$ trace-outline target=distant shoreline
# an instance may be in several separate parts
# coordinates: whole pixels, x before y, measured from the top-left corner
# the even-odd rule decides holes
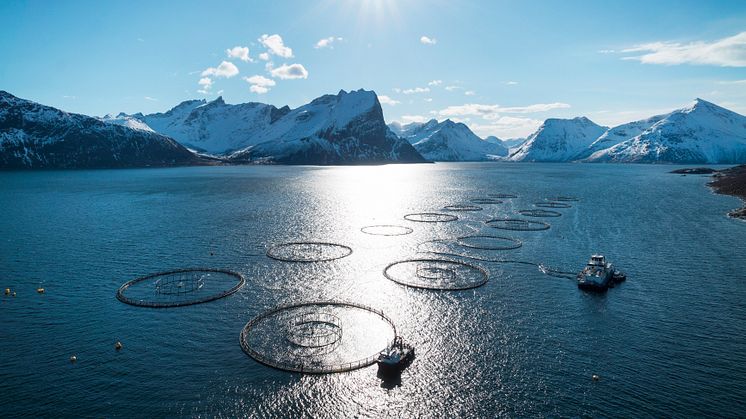
[[[743,202],[744,206],[739,209],[731,211],[728,215],[731,217],[746,220],[746,165],[741,165],[718,171],[712,175],[714,179],[707,184],[717,193],[739,197]]]

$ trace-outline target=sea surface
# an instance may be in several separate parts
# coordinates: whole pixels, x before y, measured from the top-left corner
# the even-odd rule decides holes
[[[673,166],[625,165],[461,163],[364,167],[205,167],[129,170],[0,172],[0,286],[17,294],[0,297],[0,417],[153,417],[176,416],[231,417],[548,417],[571,416],[673,417],[746,415],[746,223],[725,217],[728,211],[741,205],[739,199],[713,194],[706,186],[707,177],[668,174]],[[416,346],[417,358],[398,380],[381,381],[374,365],[343,374],[305,375],[277,370],[258,363],[243,352],[238,337],[247,321],[280,304],[328,300],[352,302],[380,309],[395,323],[397,333]],[[247,283],[235,294],[206,304],[164,309],[130,306],[117,300],[116,291],[125,281],[154,272],[189,267],[223,268],[243,273]],[[383,269],[392,262],[437,256],[425,253],[436,239],[490,274],[486,285],[465,291],[436,291],[405,287],[384,277]],[[579,271],[592,253],[601,253],[627,274],[628,280],[602,295],[579,291],[574,280],[543,274],[537,264],[568,272]],[[515,217],[518,211],[557,194],[578,197],[559,217],[541,219],[552,226],[546,231],[500,231],[484,224],[490,218]],[[323,263],[289,263],[267,258],[268,247],[294,241],[322,241],[350,246],[352,255]],[[492,192],[518,195],[499,204],[480,204],[481,212],[454,212],[460,219],[445,223],[421,223],[404,220],[404,214],[438,211],[444,206],[486,197]],[[515,250],[469,251],[449,241],[473,234],[515,237],[524,245]],[[378,224],[406,226],[414,232],[399,236],[371,236],[360,228]],[[381,350],[376,327],[370,328],[370,347],[357,346],[363,355]],[[359,330],[341,320],[341,336],[366,336]],[[487,262],[478,259],[525,262]]]

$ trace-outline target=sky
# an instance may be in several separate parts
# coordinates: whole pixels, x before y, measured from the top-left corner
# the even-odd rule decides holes
[[[20,97],[73,112],[100,116],[108,113],[163,112],[187,99],[223,97],[227,103],[260,102],[297,107],[319,96],[344,90],[373,89],[379,96],[387,122],[407,122],[449,118],[466,123],[480,136],[517,137],[529,135],[545,118],[585,116],[602,125],[613,126],[683,107],[700,97],[746,115],[746,1],[520,1],[370,0],[165,2],[155,1],[5,1],[0,2],[0,88]]]

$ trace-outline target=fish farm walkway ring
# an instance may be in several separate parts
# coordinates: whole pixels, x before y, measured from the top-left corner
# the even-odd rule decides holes
[[[448,211],[465,211],[469,212],[474,211],[479,211],[483,210],[483,208],[475,205],[463,204],[452,204],[454,205],[450,205],[443,207],[443,210]]]
[[[449,259],[432,259],[422,258],[420,259],[409,259],[392,263],[385,267],[383,273],[386,278],[401,285],[422,289],[456,291],[477,288],[487,283],[489,276],[488,271],[481,267],[463,262]],[[405,272],[395,273],[397,269],[405,270]]]
[[[376,362],[379,353],[390,346],[397,334],[395,325],[392,320],[381,311],[365,305],[350,302],[332,301],[318,301],[304,303],[284,305],[269,310],[253,318],[242,328],[239,339],[242,350],[249,356],[261,364],[281,370],[311,374],[325,374],[351,371],[371,365]],[[382,346],[366,352],[371,354],[361,358],[343,362],[337,358],[335,362],[324,363],[312,362],[314,356],[330,355],[328,351],[323,353],[313,352],[307,357],[294,355],[288,355],[276,350],[264,351],[252,344],[254,335],[260,333],[262,323],[276,317],[283,318],[282,316],[295,310],[305,310],[301,319],[317,316],[321,323],[329,323],[335,325],[328,328],[330,332],[336,328],[340,330],[327,334],[321,334],[319,340],[326,345],[318,346],[330,348],[332,353],[340,344],[344,336],[348,335],[343,328],[343,322],[339,317],[326,310],[353,310],[366,313],[381,321],[391,338],[381,342]],[[326,309],[325,312],[315,313],[308,311],[315,309]],[[304,348],[289,340],[285,340],[291,344]],[[260,338],[260,344],[265,342]],[[292,317],[297,320],[298,316]]]
[[[406,214],[404,217],[406,220],[414,222],[436,223],[443,222],[449,222],[458,220],[457,216],[451,214],[437,213],[414,213],[410,214]]]
[[[473,235],[471,236],[463,236],[456,239],[458,244],[465,247],[482,250],[510,250],[519,248],[522,246],[522,242],[515,238],[499,236],[485,235]],[[471,243],[469,243],[468,239],[486,239],[506,243],[502,245],[486,245]]]
[[[550,225],[544,222],[538,221],[519,219],[494,219],[486,221],[487,225],[493,228],[517,231],[540,231],[549,229]]]
[[[340,244],[327,242],[312,242],[291,242],[274,245],[267,250],[266,255],[272,259],[285,262],[298,262],[302,263],[325,262],[331,261],[343,258],[352,254],[353,250],[348,246]]]
[[[549,201],[547,202],[540,202],[534,203],[534,206],[538,207],[547,208],[569,208],[573,207],[571,205],[564,202],[557,202]]]
[[[370,226],[366,226],[361,228],[361,232],[371,235],[386,236],[397,236],[406,235],[412,233],[413,229],[409,227],[404,226],[392,225],[372,225]]]
[[[559,217],[562,215],[560,212],[548,210],[538,209],[529,209],[527,210],[519,210],[518,212],[522,215],[530,217],[540,217],[538,218],[547,217]]]
[[[130,305],[154,308],[169,308],[199,304],[219,299],[237,292],[245,283],[245,277],[237,272],[222,269],[204,268],[190,268],[159,272],[136,278],[125,283],[117,290],[116,296],[119,301]],[[229,288],[204,296],[197,295],[198,291],[209,289],[208,283],[212,274],[220,274],[235,279],[235,283]],[[150,299],[127,297],[127,292],[132,287],[150,280],[154,280],[154,290],[155,297]],[[195,298],[164,300],[158,296],[165,296],[170,297],[175,296],[180,297],[193,295]],[[173,292],[179,288],[183,288],[183,292]],[[182,281],[182,285],[177,284]]]
[[[506,199],[509,198],[517,198],[518,196],[514,194],[504,193],[495,193],[493,194],[488,194],[489,197]]]
[[[470,201],[476,204],[482,204],[480,205],[489,204],[501,204],[504,202],[500,200],[495,198],[474,198],[470,200]]]

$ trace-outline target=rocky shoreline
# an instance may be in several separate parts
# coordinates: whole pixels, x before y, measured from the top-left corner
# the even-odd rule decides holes
[[[742,220],[746,220],[746,165],[741,165],[718,171],[713,174],[714,179],[707,184],[717,193],[736,196],[742,199],[745,205],[742,208],[731,211],[728,215]]]

